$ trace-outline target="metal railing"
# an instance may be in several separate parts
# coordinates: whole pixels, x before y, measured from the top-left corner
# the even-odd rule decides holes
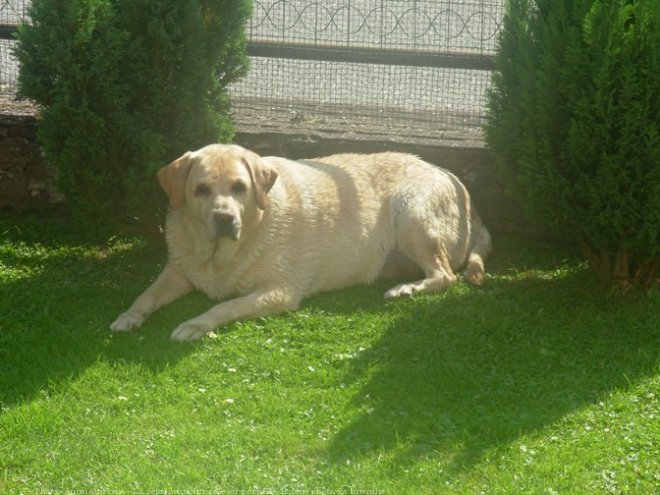
[[[231,87],[235,118],[241,126],[250,126],[257,120],[275,128],[286,125],[355,129],[378,133],[401,132],[402,128],[416,129],[412,132],[478,132],[485,112],[485,92],[489,86],[497,36],[501,24],[504,0],[324,0],[253,0],[253,15],[247,27],[248,51],[253,65],[248,76]],[[10,49],[16,24],[25,17],[29,0],[0,0],[0,92],[15,89],[16,65],[12,63]]]
[[[246,78],[233,86],[234,107],[239,122],[249,115],[248,122],[262,122],[276,130],[284,125],[296,128],[312,127],[335,133],[344,131],[384,137],[403,134],[442,137],[468,134],[478,136],[485,112],[485,95],[488,87],[505,0],[323,0],[254,0],[252,17],[248,27],[249,51],[252,58],[252,69]]]
[[[15,30],[17,25],[24,20],[27,14],[27,3],[23,0],[0,0],[0,39],[9,40],[13,40],[13,33]]]
[[[388,64],[492,70],[492,52],[500,22],[498,10],[492,8],[499,3],[468,2],[430,1],[359,1],[327,2],[279,0],[271,1],[255,0],[254,12],[249,28],[251,55],[283,58],[324,60],[357,63],[384,63]]]

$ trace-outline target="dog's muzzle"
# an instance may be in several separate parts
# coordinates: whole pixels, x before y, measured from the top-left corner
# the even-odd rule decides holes
[[[240,223],[234,215],[230,213],[222,211],[217,211],[213,213],[213,226],[214,224],[216,238],[224,237],[228,237],[236,241],[238,240],[240,232]]]

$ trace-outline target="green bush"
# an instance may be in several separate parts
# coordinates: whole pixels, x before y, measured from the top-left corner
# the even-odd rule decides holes
[[[532,217],[579,239],[591,264],[607,278],[613,277],[627,283],[634,280],[646,285],[655,283],[660,250],[660,4],[654,0],[509,0],[500,37],[493,87],[488,96],[489,115],[485,134],[506,185]]]
[[[154,175],[159,167],[188,150],[213,142],[230,140],[233,135],[227,85],[247,72],[244,25],[252,10],[249,0],[33,0],[29,13],[32,23],[19,27],[16,54],[20,64],[19,94],[36,102],[40,107],[39,137],[46,155],[56,167],[59,185],[72,209],[84,219],[142,229],[155,223],[153,214],[163,202]]]

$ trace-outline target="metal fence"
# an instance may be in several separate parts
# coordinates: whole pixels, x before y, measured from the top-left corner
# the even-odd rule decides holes
[[[378,135],[416,135],[446,137],[469,134],[478,135],[485,111],[485,93],[489,85],[496,40],[502,17],[504,0],[323,0],[253,0],[253,15],[247,28],[251,69],[247,77],[231,87],[235,119],[239,127],[279,130],[289,127],[331,133]],[[10,54],[11,41],[0,41],[0,92],[15,90],[16,65]],[[0,25],[15,23],[24,16],[28,0],[0,0]]]
[[[237,116],[253,115],[252,120],[275,128],[287,124],[293,127],[309,127],[328,132],[386,135],[416,134],[443,137],[479,133],[485,110],[484,97],[489,83],[496,38],[501,22],[504,0],[478,1],[434,0],[417,1],[371,0],[316,1],[308,0],[255,0],[253,15],[248,27],[252,68],[248,76],[232,88]]]
[[[19,24],[26,15],[26,5],[25,0],[0,0],[0,95],[11,95],[15,90],[17,75],[17,65],[12,53],[12,48],[14,44],[11,34],[17,24]]]

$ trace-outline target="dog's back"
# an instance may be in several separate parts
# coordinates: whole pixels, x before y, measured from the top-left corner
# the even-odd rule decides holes
[[[286,216],[295,217],[300,229],[292,224],[292,238],[298,239],[299,265],[308,266],[308,273],[314,274],[307,287],[309,293],[362,283],[370,283],[380,274],[387,258],[393,252],[401,252],[408,258],[418,258],[420,252],[430,247],[419,245],[429,241],[436,246],[441,246],[449,269],[456,270],[466,265],[469,282],[480,284],[483,279],[483,262],[490,249],[490,235],[478,216],[465,187],[452,173],[423,161],[416,156],[399,153],[378,153],[369,155],[353,154],[339,154],[297,162],[271,157],[264,159],[278,169],[282,191],[280,195],[288,206],[273,205],[287,211]],[[274,188],[272,200],[277,201],[277,193]]]

